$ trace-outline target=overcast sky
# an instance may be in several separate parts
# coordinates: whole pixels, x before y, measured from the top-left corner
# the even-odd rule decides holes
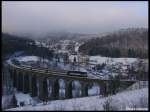
[[[124,2],[118,2],[114,1],[108,2],[97,1],[93,2],[84,2],[80,1],[76,2],[64,2],[66,1],[60,2],[61,1],[54,2],[50,1],[44,2],[40,1],[42,2],[19,1],[21,2],[15,1],[3,1],[2,4],[2,30],[3,32],[14,33],[23,33],[34,34],[38,35],[39,34],[43,34],[49,32],[58,32],[91,33],[95,33],[108,32],[122,28],[135,27],[148,27],[148,2],[137,1],[135,2],[128,1]]]

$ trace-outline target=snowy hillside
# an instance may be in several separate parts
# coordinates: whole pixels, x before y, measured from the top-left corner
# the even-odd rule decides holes
[[[38,61],[39,59],[39,57],[35,56],[23,56],[15,58],[20,61]]]
[[[139,58],[113,58],[109,57],[95,56],[90,56],[89,59],[90,63],[93,64],[99,64],[106,63],[112,65],[112,64],[123,63],[125,65],[133,63],[139,60],[137,59]],[[149,60],[145,59],[139,59],[146,62]]]
[[[148,109],[148,88],[143,88],[145,89],[141,89],[132,91],[128,91],[120,93],[119,93],[115,95],[103,98],[99,96],[94,96],[82,98],[78,98],[66,100],[49,101],[47,105],[43,105],[43,103],[40,103],[35,106],[28,106],[16,108],[8,109],[9,110],[13,110],[11,111],[18,110],[103,110],[105,106],[104,105],[108,103],[111,105],[109,106],[113,108],[111,109],[119,110],[132,109],[136,107],[137,109],[141,109],[146,110]]]

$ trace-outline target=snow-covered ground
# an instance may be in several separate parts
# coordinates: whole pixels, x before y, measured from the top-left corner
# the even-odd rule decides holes
[[[24,94],[20,92],[19,92],[15,93],[15,94],[17,102],[17,105],[20,106],[20,102],[24,102],[25,104],[26,105],[31,104],[33,102],[32,97],[28,94]]]
[[[29,93],[25,94],[21,92],[19,92],[15,90],[15,95],[17,102],[17,104],[20,108],[22,101],[24,104],[25,105],[32,105],[37,104],[40,100],[36,97],[31,97]],[[73,98],[80,97],[81,95],[81,83],[80,85],[79,81],[73,81],[74,89],[72,90]],[[9,104],[10,104],[12,98],[12,94],[10,95],[3,95],[2,98],[2,104],[3,108],[9,108]],[[90,89],[89,87],[88,92],[89,96],[96,95],[98,95],[100,93],[100,89],[99,86],[94,83],[94,84]],[[65,85],[64,80],[60,79],[59,82],[60,87],[59,92],[60,99],[61,98],[65,98]],[[48,87],[48,95],[51,95],[51,82],[50,84],[48,79],[47,81]],[[39,91],[37,91],[38,93],[39,95]],[[36,88],[39,89],[39,88],[40,87]],[[37,84],[38,86],[38,83]]]
[[[36,56],[22,56],[15,58],[19,61],[27,62],[28,61],[35,61],[35,62],[40,60],[40,57]],[[45,62],[48,62],[48,59],[44,59]]]
[[[27,61],[38,61],[40,59],[36,56],[24,56],[22,57],[23,56],[15,58],[17,59],[17,60],[26,62]]]
[[[125,65],[128,65],[137,61],[138,61],[138,58],[113,58],[109,57],[95,56],[89,56],[89,63],[92,64],[100,64],[105,63],[110,65],[114,64],[121,63]],[[70,54],[69,59],[72,63],[74,60],[74,58],[78,59],[78,56],[76,55],[71,55]],[[146,62],[149,60],[145,59],[139,59]]]
[[[125,64],[129,64],[134,62],[137,61],[137,58],[113,58],[109,57],[95,56],[89,56],[89,63],[92,64],[100,64],[104,63],[111,64],[121,63]],[[76,55],[71,55],[70,54],[69,59],[72,63],[74,60],[74,58],[78,59],[78,56]]]
[[[2,108],[4,108],[4,109],[9,107],[9,105],[11,101],[13,95],[12,94],[10,95],[2,95]]]
[[[112,96],[105,97],[95,96],[80,98],[75,98],[66,100],[62,100],[50,101],[46,104],[48,105],[43,105],[43,103],[40,103],[35,106],[31,106],[20,107],[16,108],[8,109],[9,111],[20,110],[55,110],[103,110],[107,100],[108,102],[113,109],[117,110],[121,110],[132,109],[136,107],[138,109],[148,110],[148,88],[144,88],[142,89],[122,92]]]
[[[137,58],[112,58],[108,57],[94,56],[90,56],[89,59],[92,64],[100,64],[104,63],[111,64],[121,63],[125,64],[129,64],[134,62],[137,61]]]

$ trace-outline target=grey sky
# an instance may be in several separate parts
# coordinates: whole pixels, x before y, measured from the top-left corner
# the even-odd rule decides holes
[[[4,2],[3,0],[2,5],[2,31],[4,32],[15,33],[23,33],[36,34],[36,35],[54,31],[57,32],[74,32],[81,33],[96,33],[107,32],[115,30],[122,28],[135,27],[148,27],[148,2],[141,2],[143,1],[133,2],[130,1],[126,2],[103,2],[99,1],[95,2],[81,2],[83,1],[75,2],[47,2],[26,2],[10,1]]]

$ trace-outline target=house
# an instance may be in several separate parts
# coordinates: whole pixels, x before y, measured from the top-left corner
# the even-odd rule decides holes
[[[89,60],[89,59],[88,55],[75,54],[71,54],[69,57],[69,61],[72,62],[76,62],[82,64],[87,64]]]

